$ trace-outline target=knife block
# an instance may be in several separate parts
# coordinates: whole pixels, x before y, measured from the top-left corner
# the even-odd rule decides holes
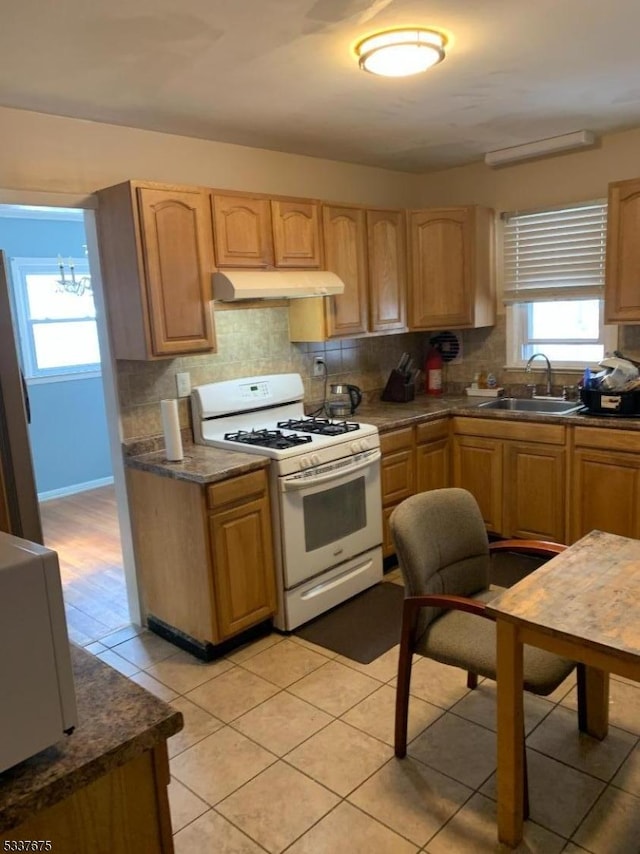
[[[404,375],[396,369],[392,369],[391,373],[381,396],[381,401],[396,402],[408,402],[414,399],[415,395],[415,385],[412,383],[406,383]]]

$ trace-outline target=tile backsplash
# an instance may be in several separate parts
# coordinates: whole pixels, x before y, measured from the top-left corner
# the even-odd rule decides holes
[[[418,366],[422,366],[424,350],[428,341],[428,333],[416,333],[304,344],[290,342],[288,331],[288,310],[285,306],[220,311],[216,313],[217,354],[188,356],[154,362],[117,361],[120,412],[125,440],[161,434],[160,402],[163,398],[176,398],[176,372],[189,372],[192,386],[240,377],[273,373],[296,372],[302,374],[305,390],[305,403],[322,402],[325,380],[312,377],[314,357],[321,354],[325,360],[329,383],[346,382],[358,385],[366,395],[379,392],[404,351],[409,352]],[[183,428],[190,426],[189,399],[180,399],[180,421]]]
[[[327,392],[330,383],[347,382],[360,386],[365,396],[379,396],[392,368],[396,366],[402,353],[409,352],[418,367],[422,367],[431,335],[427,332],[389,335],[306,344],[290,343],[288,333],[288,310],[286,306],[218,311],[216,315],[218,353],[151,362],[117,361],[123,440],[161,435],[160,400],[176,397],[176,372],[189,372],[192,386],[246,376],[288,372],[299,372],[303,378],[306,404],[320,403],[323,399],[324,381],[312,376],[314,357],[322,354],[328,371]],[[499,315],[493,327],[461,331],[462,359],[444,365],[443,380],[445,392],[461,393],[471,382],[475,373],[483,368],[497,377],[498,384],[518,395],[532,378],[521,370],[505,369],[506,339],[505,316]],[[630,358],[640,359],[640,326],[620,327],[619,349]],[[560,393],[564,385],[575,385],[579,378],[576,372],[561,372],[554,369],[552,373],[554,393]],[[189,398],[180,399],[180,422],[184,429],[190,428]],[[537,371],[534,375],[536,382],[543,382]]]

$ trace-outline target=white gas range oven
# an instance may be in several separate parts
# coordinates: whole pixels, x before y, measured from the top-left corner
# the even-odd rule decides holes
[[[305,417],[303,404],[304,390],[300,374],[276,374],[207,384],[193,388],[191,400],[195,443],[270,457],[270,485],[278,590],[278,611],[274,621],[277,628],[290,631],[383,579],[379,434],[376,426],[325,418]]]

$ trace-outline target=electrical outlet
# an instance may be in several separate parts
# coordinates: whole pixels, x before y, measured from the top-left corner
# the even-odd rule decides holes
[[[324,376],[325,366],[325,360],[321,357],[317,356],[314,358],[313,371],[313,376],[318,377]]]
[[[176,375],[176,384],[178,397],[186,397],[190,395],[191,391],[190,372],[178,372]]]

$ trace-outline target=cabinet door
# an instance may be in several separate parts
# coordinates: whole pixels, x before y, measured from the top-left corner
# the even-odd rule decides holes
[[[381,485],[383,509],[383,556],[387,557],[395,552],[395,548],[391,536],[389,525],[389,517],[397,505],[402,501],[415,493],[415,471],[414,434],[413,427],[408,427],[386,433],[380,437],[382,457],[381,466]]]
[[[380,437],[382,458],[381,467],[382,501],[385,506],[398,503],[411,495],[415,493],[414,440],[413,428],[409,427],[385,433]]]
[[[269,200],[238,196],[213,195],[212,200],[213,219],[215,240],[215,259],[218,267],[265,267],[274,265],[271,229],[271,213]]]
[[[565,542],[565,448],[543,445],[506,442],[504,448],[504,526],[501,532],[506,536]]]
[[[156,356],[169,356],[175,354],[211,351],[215,345],[211,307],[211,275],[213,268],[211,225],[206,194],[198,189],[181,191],[137,187],[137,193],[146,275],[146,285],[152,354]]]
[[[416,491],[420,492],[435,489],[448,487],[450,483],[450,464],[449,423],[447,419],[419,424],[416,427],[416,468],[417,474]]]
[[[416,456],[417,478],[416,491],[421,492],[434,489],[446,488],[449,484],[449,464],[450,456],[448,439],[417,445],[416,450]]]
[[[503,465],[502,442],[498,440],[463,436],[455,436],[453,442],[453,467],[452,478],[454,486],[466,489],[473,494],[477,501],[488,530],[497,533],[502,533],[502,479]]]
[[[327,329],[329,338],[367,333],[367,322],[366,286],[367,280],[365,215],[364,210],[335,206],[323,206],[323,230],[326,268],[340,277],[346,286],[343,294],[327,298]]]
[[[268,497],[265,495],[255,499],[212,514],[209,519],[210,534],[213,552],[215,598],[219,629],[222,640],[274,615],[276,608],[275,577]]]
[[[640,179],[611,184],[609,188],[608,207],[605,295],[605,320],[609,323],[636,323],[640,321],[640,289],[638,282],[640,267]]]
[[[321,264],[321,245],[319,219],[319,204],[310,202],[271,201],[275,266],[287,268],[319,268]]]
[[[366,215],[367,221],[369,280],[369,329],[374,332],[398,332],[406,329],[406,235],[404,213],[400,211],[369,210]]]
[[[592,530],[596,529],[632,538],[640,538],[640,460],[635,455],[576,449],[573,460],[571,521],[571,542],[575,541]]]
[[[464,208],[412,212],[410,220],[411,248],[411,275],[409,304],[410,328],[417,329],[454,328],[469,327],[473,324],[471,270],[472,262],[469,226],[469,210]]]

